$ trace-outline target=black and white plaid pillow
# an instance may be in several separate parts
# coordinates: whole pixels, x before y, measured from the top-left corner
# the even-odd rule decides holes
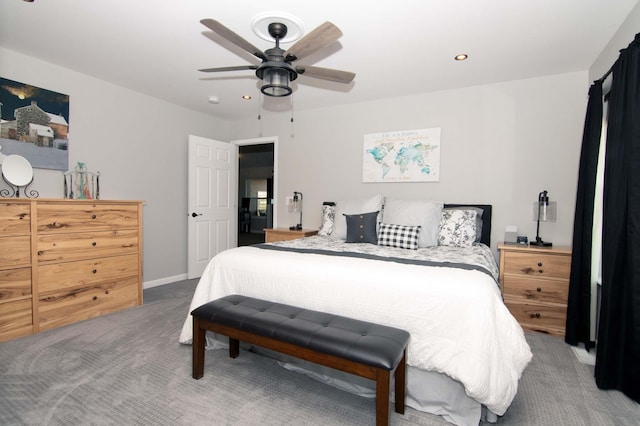
[[[420,225],[414,226],[400,225],[380,223],[378,233],[378,245],[415,250],[418,248],[418,244],[421,227]]]

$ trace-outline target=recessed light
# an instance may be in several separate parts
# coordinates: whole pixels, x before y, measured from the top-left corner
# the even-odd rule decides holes
[[[253,98],[249,95],[243,95],[242,98],[244,100],[250,100]]]
[[[466,54],[459,54],[454,57],[454,59],[457,61],[462,61],[468,59],[468,55]]]

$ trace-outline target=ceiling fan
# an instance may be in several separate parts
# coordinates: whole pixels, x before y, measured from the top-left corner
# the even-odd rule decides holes
[[[305,65],[295,66],[292,63],[330,45],[342,36],[341,30],[329,21],[322,24],[298,41],[286,51],[280,48],[279,43],[287,34],[287,27],[284,23],[273,22],[268,25],[268,32],[275,40],[275,47],[262,51],[234,32],[217,21],[212,19],[204,19],[200,22],[212,31],[230,42],[262,60],[261,65],[248,65],[200,69],[201,72],[220,72],[253,69],[257,77],[263,81],[261,92],[267,96],[280,97],[291,95],[292,90],[289,86],[289,82],[295,80],[300,73],[314,78],[347,84],[354,79],[355,73],[333,69]]]

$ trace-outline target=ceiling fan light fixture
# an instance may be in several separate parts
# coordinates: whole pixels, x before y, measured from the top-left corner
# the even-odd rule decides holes
[[[454,59],[457,61],[463,61],[469,58],[467,54],[459,54],[454,57]]]
[[[267,96],[278,97],[283,97],[291,94],[292,90],[289,86],[289,72],[286,68],[270,67],[264,69],[262,73],[263,84],[261,87],[261,92]]]

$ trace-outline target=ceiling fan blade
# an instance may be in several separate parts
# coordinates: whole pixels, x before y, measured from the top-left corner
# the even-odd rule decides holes
[[[212,19],[202,19],[200,22],[212,31],[232,43],[255,56],[261,59],[266,59],[265,55],[262,51],[234,32],[217,21]]]
[[[341,83],[347,84],[352,82],[355,77],[355,73],[333,69],[311,66],[299,66],[301,67],[296,67],[296,71],[300,74],[310,77]]]
[[[249,69],[254,70],[258,68],[258,66],[256,65],[244,65],[242,66],[236,66],[224,67],[210,68],[200,69],[197,71],[206,72],[217,72],[230,71],[247,70]]]
[[[285,55],[290,60],[301,59],[318,50],[331,44],[340,38],[343,34],[341,30],[332,23],[327,21],[316,28],[301,39],[288,49]]]

